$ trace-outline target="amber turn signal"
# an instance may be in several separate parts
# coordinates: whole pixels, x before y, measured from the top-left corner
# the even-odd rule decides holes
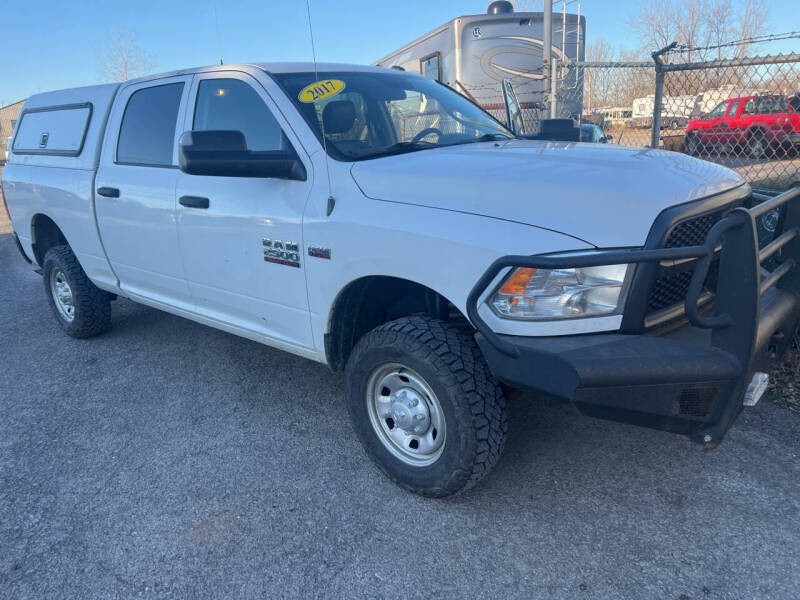
[[[527,286],[538,269],[533,268],[517,268],[510,278],[505,282],[499,291],[500,294],[509,295],[525,295]]]

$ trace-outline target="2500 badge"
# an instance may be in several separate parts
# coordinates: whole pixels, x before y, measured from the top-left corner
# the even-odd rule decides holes
[[[294,242],[284,242],[280,240],[272,240],[269,238],[262,238],[264,257],[264,261],[278,264],[300,268],[300,262],[299,245]]]

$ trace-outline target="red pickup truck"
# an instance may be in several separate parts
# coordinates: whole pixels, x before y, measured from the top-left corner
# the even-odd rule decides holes
[[[744,154],[753,159],[763,158],[768,153],[780,149],[789,150],[800,146],[800,113],[791,107],[784,96],[777,94],[766,94],[727,99],[716,106],[711,112],[689,122],[686,130],[685,147],[688,154],[697,155],[704,149],[711,148],[720,151],[726,150]]]

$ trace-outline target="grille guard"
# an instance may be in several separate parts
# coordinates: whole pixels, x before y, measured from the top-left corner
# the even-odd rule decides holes
[[[729,352],[745,365],[750,364],[758,331],[759,302],[762,295],[774,285],[793,293],[800,291],[800,279],[795,268],[800,256],[800,204],[791,201],[800,198],[800,186],[774,197],[753,193],[753,198],[762,202],[749,209],[740,207],[721,219],[709,230],[703,245],[671,248],[618,250],[576,256],[522,255],[506,255],[495,260],[476,283],[467,298],[467,314],[477,331],[502,354],[511,358],[519,358],[519,350],[494,332],[482,318],[478,310],[479,302],[487,288],[503,268],[520,267],[548,269],[580,268],[618,264],[644,263],[698,259],[685,301],[685,315],[692,326],[713,330],[712,345]],[[720,263],[714,314],[708,317],[701,315],[698,306],[704,282],[715,251],[720,248]],[[755,220],[775,208],[783,208],[775,238],[759,251]],[[774,271],[762,277],[761,263],[783,250],[782,261]]]

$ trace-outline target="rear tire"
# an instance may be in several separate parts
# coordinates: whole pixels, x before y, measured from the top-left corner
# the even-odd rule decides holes
[[[390,479],[407,490],[427,497],[444,497],[470,488],[486,475],[497,462],[504,447],[507,430],[507,410],[501,387],[491,374],[475,341],[451,325],[429,317],[406,317],[387,323],[369,332],[357,343],[346,365],[346,402],[354,428],[368,454]]]
[[[75,338],[87,338],[95,336],[108,330],[111,323],[111,296],[98,288],[89,280],[69,246],[63,245],[50,248],[46,253],[42,266],[44,283],[47,297],[54,314],[64,332]]]

